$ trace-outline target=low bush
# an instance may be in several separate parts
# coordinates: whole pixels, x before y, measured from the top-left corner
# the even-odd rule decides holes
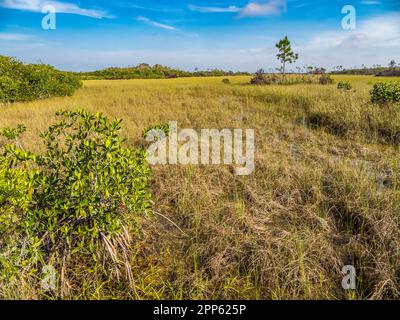
[[[261,70],[258,70],[250,81],[250,84],[255,85],[267,85],[276,84],[281,82],[278,76],[274,74],[270,75],[265,74],[264,70],[263,69],[259,69]]]
[[[81,87],[82,83],[79,78],[71,73],[56,70],[54,67],[46,65],[27,65],[15,59],[4,56],[0,56],[0,102],[28,101],[56,96],[69,96],[73,94],[75,90]]]
[[[224,78],[222,81],[222,83],[226,84],[230,84],[230,80],[228,78]]]
[[[350,82],[346,81],[340,81],[338,84],[337,89],[345,91],[348,91],[352,89],[352,86]]]
[[[267,78],[263,69],[259,69],[255,74],[250,81],[250,84],[255,85],[264,85],[268,83]]]
[[[50,265],[59,271],[60,281],[59,286],[64,287],[62,281],[66,281],[68,266],[73,265],[77,262],[84,263],[88,266],[108,266],[113,272],[130,280],[130,272],[129,254],[135,247],[132,238],[140,236],[140,216],[149,212],[151,195],[148,189],[150,171],[145,161],[145,151],[123,148],[123,141],[120,136],[121,120],[110,121],[101,114],[90,114],[84,111],[76,112],[61,112],[62,121],[52,126],[42,135],[46,149],[43,154],[37,155],[22,150],[11,144],[6,145],[0,158],[0,243],[0,277],[13,277],[15,273],[22,270],[37,276],[46,265]],[[8,138],[15,138],[23,131],[21,127],[14,130],[4,130],[9,133]]]
[[[284,85],[313,84],[317,84],[326,85],[333,84],[334,82],[330,75],[326,74],[313,73],[300,75],[290,74],[283,78],[275,74],[266,74],[262,68],[255,73],[253,77],[250,81],[250,84],[255,85],[271,85],[275,84]]]
[[[26,127],[24,125],[20,124],[15,128],[3,128],[0,132],[0,136],[2,136],[9,140],[16,140],[20,135],[26,131]]]
[[[320,76],[318,82],[319,80],[319,84],[323,85],[327,85],[335,83],[334,82],[334,80],[328,75],[324,74]]]
[[[400,102],[400,82],[380,82],[375,84],[372,91],[371,92],[371,101],[374,103],[380,104],[395,103]]]

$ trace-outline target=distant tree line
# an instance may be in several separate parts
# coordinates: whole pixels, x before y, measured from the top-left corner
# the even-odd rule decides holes
[[[201,71],[197,69],[193,72],[185,71],[157,64],[153,66],[143,63],[136,66],[123,68],[113,67],[101,70],[89,72],[81,72],[75,73],[83,80],[103,79],[106,80],[131,79],[166,79],[186,77],[198,77],[221,76],[250,75],[250,73],[242,72],[225,71],[217,69],[212,69]]]
[[[331,74],[338,74],[359,75],[366,75],[385,76],[389,77],[391,76],[395,77],[400,76],[400,64],[397,64],[395,60],[391,60],[388,66],[374,65],[372,67],[368,67],[364,65],[360,68],[346,69],[341,66],[336,66]]]

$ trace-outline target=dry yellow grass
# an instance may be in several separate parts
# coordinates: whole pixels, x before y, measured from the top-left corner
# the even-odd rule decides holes
[[[25,149],[40,151],[38,135],[55,120],[55,112],[61,109],[84,109],[123,119],[125,137],[129,145],[140,144],[142,131],[147,126],[175,120],[180,128],[252,128],[256,135],[256,168],[252,176],[236,177],[229,166],[156,166],[153,173],[154,210],[170,220],[157,215],[153,220],[145,221],[141,259],[136,268],[136,293],[122,284],[103,282],[85,273],[88,288],[70,294],[76,298],[160,298],[285,299],[400,298],[400,209],[398,148],[388,135],[396,134],[400,112],[395,109],[381,109],[369,103],[369,92],[373,83],[383,79],[371,77],[340,76],[334,78],[352,81],[355,92],[340,92],[335,85],[247,86],[248,77],[232,77],[230,85],[223,84],[220,78],[197,78],[162,80],[90,81],[73,96],[0,107],[0,127],[13,126],[23,122],[28,128],[21,141]],[[356,266],[358,277],[358,289],[348,293],[341,288],[342,267],[349,264]],[[29,291],[20,294],[26,297],[35,297],[37,293]],[[0,295],[15,297],[17,293],[4,292]],[[380,183],[386,174],[390,184]],[[379,131],[383,126],[390,128],[391,132]]]

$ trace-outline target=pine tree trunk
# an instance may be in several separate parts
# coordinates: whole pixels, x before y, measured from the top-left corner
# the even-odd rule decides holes
[[[283,65],[283,82],[285,82],[286,78],[286,71],[285,73],[286,62],[284,62]]]

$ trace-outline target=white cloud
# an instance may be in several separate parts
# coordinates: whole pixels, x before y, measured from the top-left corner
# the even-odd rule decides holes
[[[34,37],[31,35],[24,34],[6,33],[0,33],[0,40],[7,41],[20,41],[30,39]]]
[[[391,14],[389,15],[381,16],[372,18],[359,22],[356,30],[350,31],[345,30],[324,32],[313,37],[308,46],[315,49],[344,48],[360,48],[383,47],[400,47],[400,14]]]
[[[156,22],[157,21],[153,21],[145,17],[140,16],[135,19],[139,21],[145,22],[156,27],[168,30],[174,31],[178,30],[175,27],[168,25]]]
[[[255,17],[260,16],[279,15],[286,11],[287,7],[286,0],[269,0],[268,2],[262,3],[251,2],[240,11],[240,16],[243,17]]]
[[[287,10],[286,0],[269,0],[260,3],[258,2],[249,2],[246,6],[242,7],[233,6],[223,7],[213,7],[201,6],[189,5],[189,10],[202,13],[239,13],[239,17],[255,17],[260,16],[279,15]]]
[[[379,64],[385,65],[392,59],[398,57],[400,50],[400,26],[398,22],[400,19],[400,14],[389,14],[374,17],[363,20],[359,19],[357,25],[357,29],[352,31],[344,30],[334,30],[311,34],[310,40],[294,46],[294,50],[300,54],[299,65],[316,65],[331,68],[337,65],[342,65],[348,68],[359,66],[362,64],[368,65]]]
[[[85,16],[98,19],[105,18],[113,18],[106,11],[94,9],[84,9],[73,3],[62,2],[58,1],[34,0],[0,0],[0,7],[19,10],[35,12],[41,12],[46,5],[50,5],[54,7],[57,13],[61,13],[78,15]]]
[[[265,53],[267,50],[263,48],[250,48],[246,49],[239,49],[239,53],[248,54],[256,54]]]
[[[379,1],[378,1],[361,1],[361,4],[366,5],[379,5],[383,3]]]
[[[189,8],[191,11],[203,13],[236,13],[241,11],[241,8],[235,6],[223,7],[205,7],[201,6],[189,5]]]

